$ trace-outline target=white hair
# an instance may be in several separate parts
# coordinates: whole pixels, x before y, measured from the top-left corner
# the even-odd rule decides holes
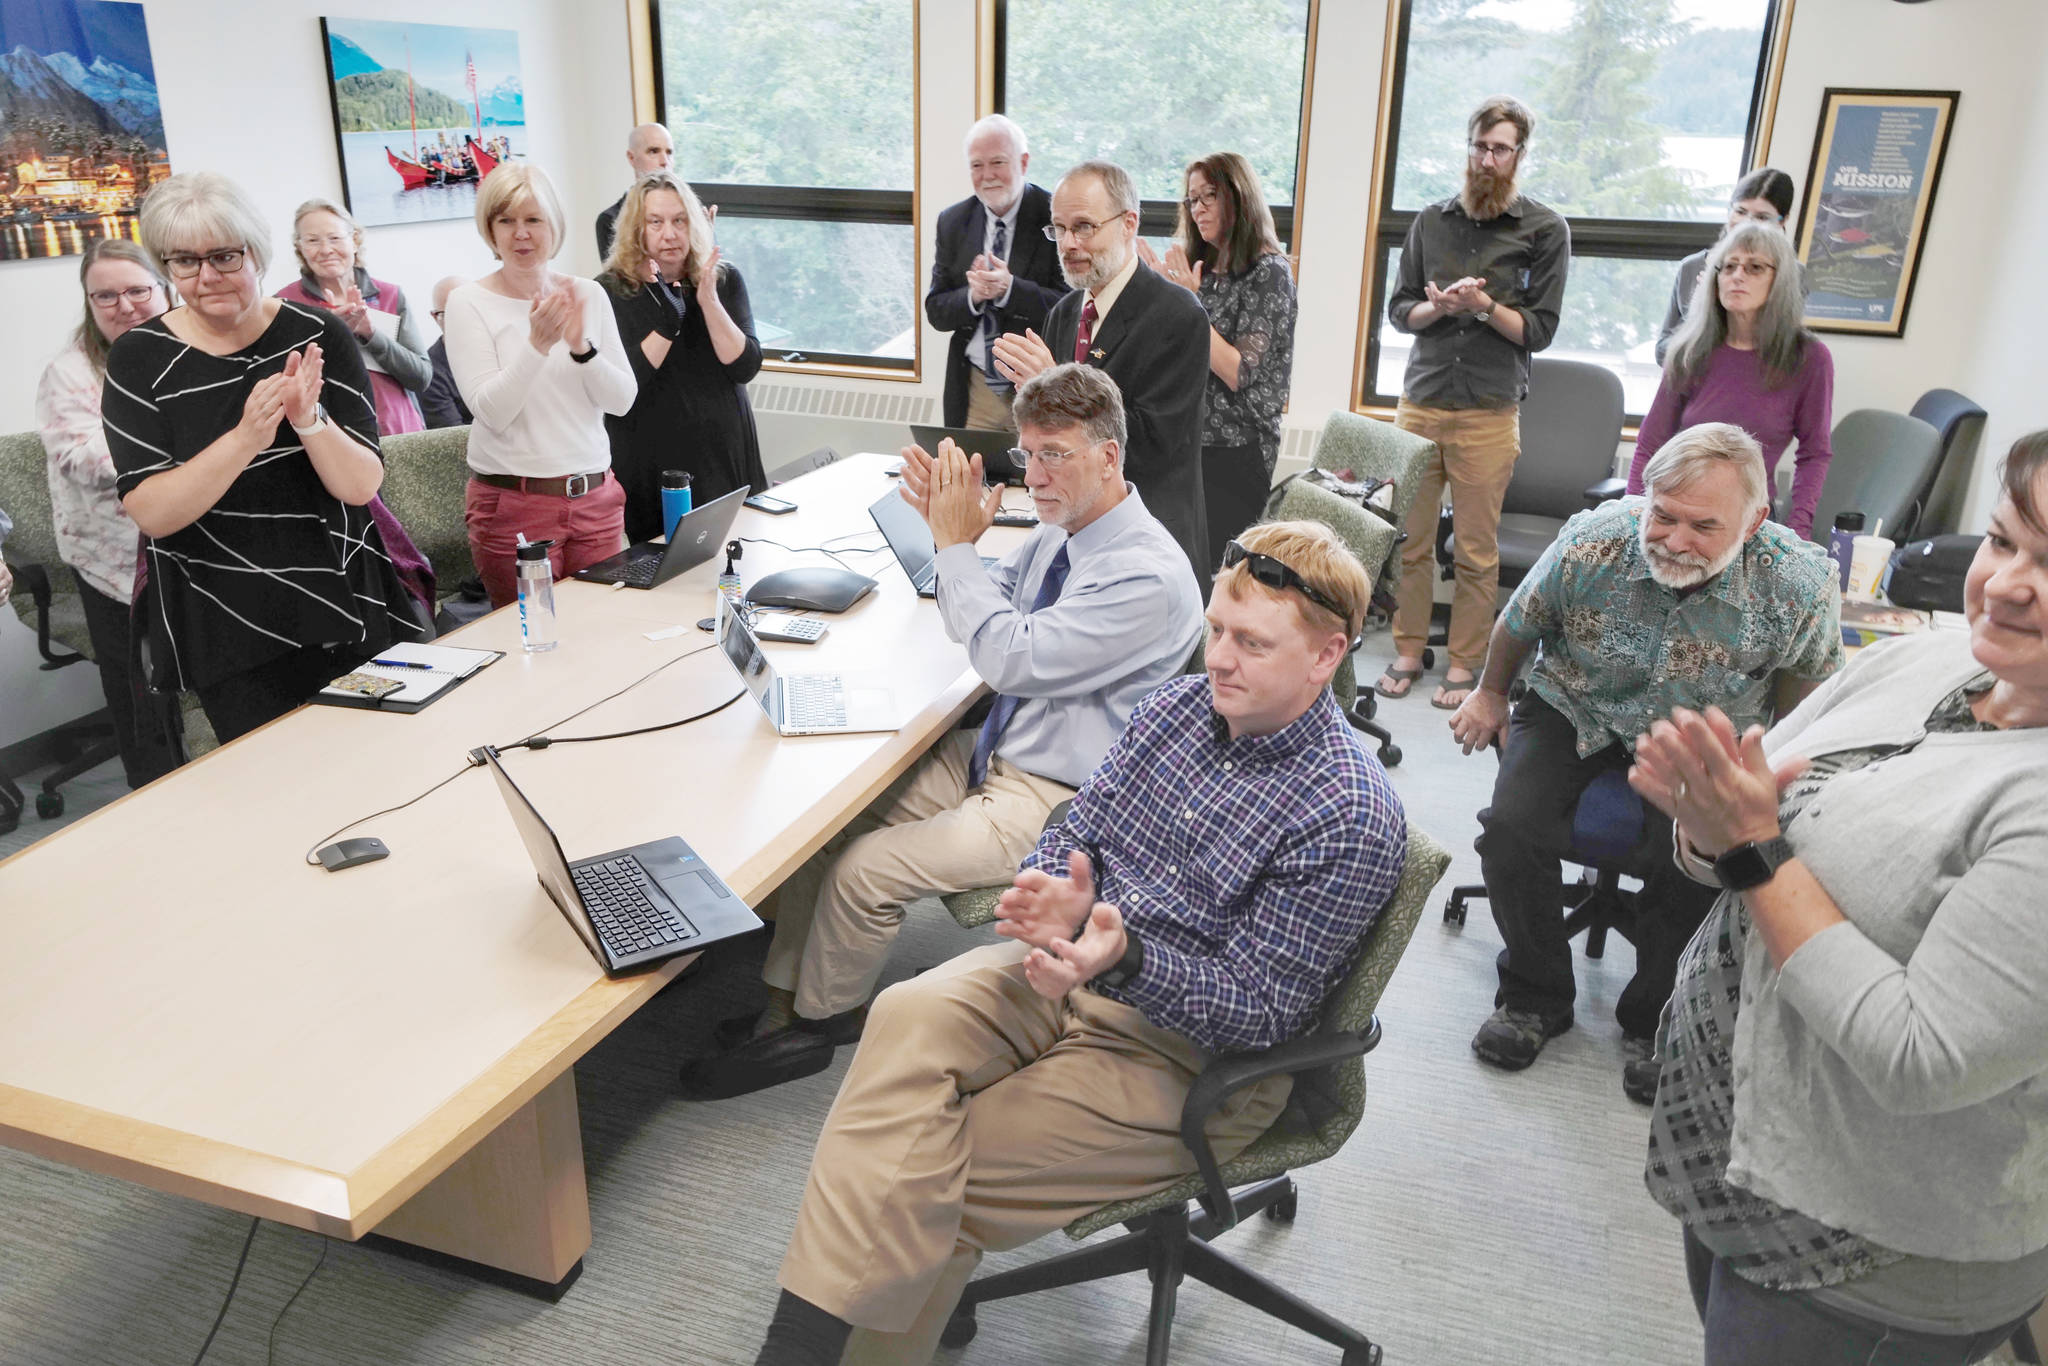
[[[963,142],[963,151],[970,149],[975,140],[985,133],[1000,132],[1006,135],[1015,154],[1020,157],[1027,154],[1029,150],[1026,136],[1021,126],[1000,113],[989,115],[975,122],[969,129]]]
[[[1767,475],[1759,445],[1746,431],[1729,423],[1699,423],[1675,434],[1651,457],[1644,470],[1645,489],[1677,492],[1691,486],[1717,464],[1732,467],[1741,479],[1745,515],[1768,503]]]

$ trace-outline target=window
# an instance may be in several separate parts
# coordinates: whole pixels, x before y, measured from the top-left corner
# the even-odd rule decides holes
[[[1079,161],[1104,156],[1132,174],[1143,202],[1140,232],[1157,240],[1172,233],[1186,163],[1215,151],[1237,151],[1256,169],[1283,243],[1292,242],[1314,5],[1311,0],[1211,0],[1193,11],[1181,0],[996,0],[995,108],[1020,123],[1031,142],[1032,180],[1050,187],[1062,172]]]
[[[657,104],[676,142],[676,168],[717,212],[716,234],[723,256],[743,272],[763,350],[771,358],[913,370],[918,336],[913,195],[916,135],[915,0],[660,0],[656,8]]]
[[[1392,125],[1378,183],[1382,197],[1372,254],[1360,402],[1389,405],[1397,401],[1412,339],[1385,323],[1385,299],[1414,212],[1456,193],[1463,177],[1468,114],[1490,94],[1510,92],[1530,107],[1537,123],[1521,175],[1525,193],[1565,215],[1571,225],[1573,256],[1559,330],[1545,355],[1603,364],[1620,374],[1631,419],[1645,412],[1659,382],[1654,350],[1680,258],[1711,244],[1721,229],[1733,185],[1751,164],[1764,118],[1764,65],[1777,20],[1778,0],[1400,0],[1394,47],[1389,54]]]

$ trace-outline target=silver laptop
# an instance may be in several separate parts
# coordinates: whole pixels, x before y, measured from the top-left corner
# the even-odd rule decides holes
[[[609,977],[620,976],[761,928],[763,924],[680,837],[668,837],[570,864],[550,826],[507,774],[494,750],[482,750],[544,889]]]
[[[936,546],[928,526],[923,517],[893,489],[870,505],[870,514],[920,597],[936,598]],[[985,570],[999,562],[994,557],[981,556]]]
[[[772,666],[742,614],[721,596],[717,625],[719,650],[772,724],[783,736],[901,730],[904,721],[903,709],[892,691],[881,677],[830,671],[779,672]]]

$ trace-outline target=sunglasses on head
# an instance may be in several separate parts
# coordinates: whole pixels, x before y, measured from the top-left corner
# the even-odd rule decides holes
[[[1349,624],[1349,614],[1321,592],[1312,586],[1292,568],[1276,558],[1247,549],[1233,539],[1225,547],[1221,566],[1226,570],[1243,563],[1254,580],[1276,590],[1295,589],[1315,604]]]

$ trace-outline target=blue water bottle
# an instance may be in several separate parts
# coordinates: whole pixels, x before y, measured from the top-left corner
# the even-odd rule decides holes
[[[679,470],[664,470],[661,475],[661,498],[662,520],[665,537],[673,537],[677,523],[682,516],[692,510],[692,476],[690,472]]]
[[[1854,540],[1865,528],[1865,515],[1860,512],[1843,512],[1836,515],[1827,548],[1827,556],[1835,565],[1840,589],[1844,592],[1848,590]]]

